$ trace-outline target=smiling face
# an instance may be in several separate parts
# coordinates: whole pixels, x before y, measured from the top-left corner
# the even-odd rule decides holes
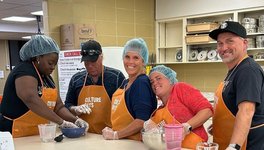
[[[167,78],[162,74],[158,72],[155,72],[151,73],[149,77],[150,79],[151,85],[154,92],[163,102],[164,103],[166,104],[166,102],[168,98],[170,93],[173,86],[170,82],[168,78]]]
[[[52,73],[56,66],[58,61],[58,54],[56,53],[48,53],[50,54],[46,54],[38,57],[37,60],[39,61],[38,68],[39,72],[44,75],[50,75]]]
[[[219,34],[217,38],[217,50],[223,62],[227,64],[230,69],[234,67],[247,53],[246,48],[247,50],[247,40],[244,39],[232,33],[228,32],[224,32],[224,33]]]
[[[144,62],[142,58],[138,53],[139,52],[130,51],[126,53],[123,59],[123,61],[124,67],[129,77],[132,78],[130,77],[135,77],[144,72]]]

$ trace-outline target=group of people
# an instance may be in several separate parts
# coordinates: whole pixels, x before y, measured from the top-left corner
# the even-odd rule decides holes
[[[247,54],[246,29],[237,22],[226,21],[217,29],[210,32],[209,36],[217,41],[217,50],[222,60],[227,66],[229,71],[225,79],[216,90],[214,108],[209,102],[195,87],[183,82],[178,82],[175,71],[163,65],[159,65],[151,69],[149,75],[146,75],[146,66],[148,62],[148,48],[143,38],[135,38],[128,41],[124,46],[122,60],[128,76],[127,80],[121,71],[103,65],[103,56],[101,44],[94,40],[90,40],[82,44],[81,49],[82,60],[86,69],[73,75],[70,81],[64,105],[60,98],[51,75],[58,61],[59,48],[55,41],[46,35],[35,35],[20,50],[21,63],[14,68],[9,75],[4,89],[3,100],[1,104],[0,131],[9,131],[15,137],[34,135],[38,133],[37,124],[44,123],[51,121],[58,124],[62,128],[72,128],[85,127],[90,132],[100,134],[107,140],[114,140],[126,138],[136,140],[141,140],[140,132],[142,128],[148,129],[170,123],[182,123],[184,139],[182,143],[182,147],[194,149],[197,143],[208,141],[208,136],[203,124],[212,116],[213,122],[208,131],[213,135],[214,142],[218,143],[221,150],[249,149],[247,150],[264,149],[263,135],[264,129],[264,83],[264,74],[262,68],[251,58]],[[157,108],[157,99],[162,100],[162,104]]]

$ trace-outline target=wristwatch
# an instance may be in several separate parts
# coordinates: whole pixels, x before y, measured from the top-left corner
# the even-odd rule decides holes
[[[185,122],[186,123],[182,123],[184,131],[185,132],[187,132],[184,134],[189,134],[191,132],[192,128],[192,127],[189,123]]]
[[[235,148],[236,150],[240,150],[241,146],[237,144],[229,144],[229,147]]]
[[[189,131],[192,131],[192,126],[188,124],[189,126],[188,127]]]

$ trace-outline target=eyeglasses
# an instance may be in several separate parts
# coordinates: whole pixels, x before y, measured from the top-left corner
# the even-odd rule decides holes
[[[101,54],[101,52],[96,50],[81,50],[81,55],[84,56],[88,55],[92,56],[93,55],[97,55]]]

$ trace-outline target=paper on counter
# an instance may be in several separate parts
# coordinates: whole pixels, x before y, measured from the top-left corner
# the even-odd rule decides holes
[[[14,144],[12,136],[10,133],[11,132],[0,132],[0,150],[14,150]]]

